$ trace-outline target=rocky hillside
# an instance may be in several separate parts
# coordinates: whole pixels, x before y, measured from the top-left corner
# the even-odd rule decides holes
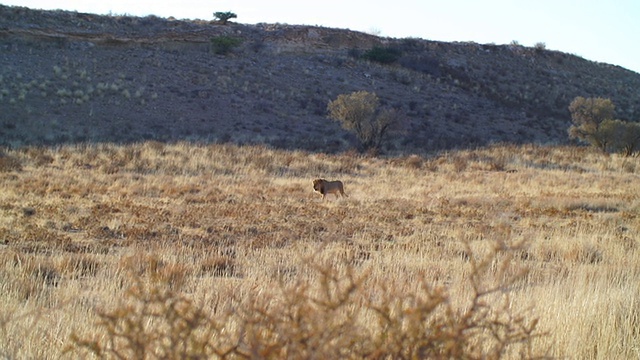
[[[335,152],[355,147],[355,138],[326,117],[327,103],[341,94],[361,90],[375,92],[385,105],[399,109],[405,114],[405,133],[393,136],[386,151],[390,153],[418,153],[499,142],[565,143],[570,120],[567,107],[575,96],[599,96],[611,98],[617,106],[617,118],[640,121],[640,74],[615,66],[594,62],[566,53],[516,45],[484,45],[473,43],[451,43],[414,39],[390,39],[344,30],[317,27],[274,24],[243,25],[235,24],[222,25],[200,20],[181,20],[152,17],[103,16],[61,11],[38,11],[25,8],[0,6],[0,146],[44,145],[75,142],[129,142],[145,140],[263,143],[282,148]],[[365,60],[362,55],[375,46],[393,50],[399,57],[389,65]],[[228,53],[219,47],[221,43],[233,43]]]

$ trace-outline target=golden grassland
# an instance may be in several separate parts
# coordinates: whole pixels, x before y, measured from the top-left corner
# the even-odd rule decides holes
[[[591,359],[637,358],[640,354],[639,159],[607,156],[586,148],[499,145],[472,151],[455,151],[428,158],[417,156],[387,159],[347,154],[332,155],[281,151],[263,147],[148,142],[129,145],[100,144],[6,150],[0,158],[0,352],[2,358],[275,358],[562,358]],[[310,183],[315,177],[343,180],[348,198],[322,200]]]

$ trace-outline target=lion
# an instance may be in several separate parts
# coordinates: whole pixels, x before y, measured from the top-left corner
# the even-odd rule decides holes
[[[328,181],[324,179],[313,179],[313,185],[314,191],[319,192],[322,196],[323,200],[325,199],[327,194],[331,194],[331,193],[335,194],[337,199],[340,195],[344,197],[349,197],[344,191],[344,184],[340,181]]]

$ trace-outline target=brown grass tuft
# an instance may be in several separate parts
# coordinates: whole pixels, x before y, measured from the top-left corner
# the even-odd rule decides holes
[[[22,163],[18,157],[13,155],[8,155],[0,152],[0,173],[5,172],[19,171],[22,170]]]
[[[201,261],[200,266],[200,275],[210,275],[216,277],[227,277],[238,276],[239,274],[236,262],[232,257],[226,256],[213,255],[206,258]]]

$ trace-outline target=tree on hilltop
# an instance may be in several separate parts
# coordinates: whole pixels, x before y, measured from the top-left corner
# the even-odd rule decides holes
[[[215,20],[220,22],[222,25],[226,25],[229,20],[233,18],[237,18],[236,14],[232,12],[214,12],[213,16]]]

